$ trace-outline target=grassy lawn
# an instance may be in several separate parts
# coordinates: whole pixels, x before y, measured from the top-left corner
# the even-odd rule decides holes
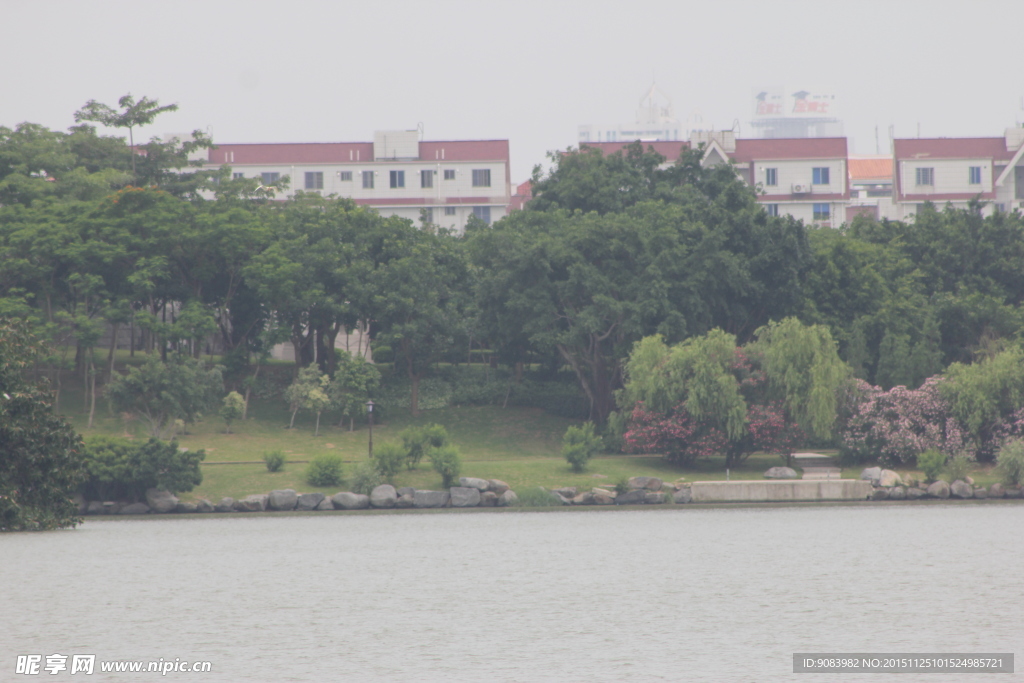
[[[471,406],[425,411],[416,419],[405,410],[394,410],[373,426],[374,445],[396,439],[405,427],[435,422],[443,425],[463,455],[462,476],[502,479],[515,489],[533,486],[575,486],[582,490],[597,486],[611,486],[630,476],[655,476],[669,482],[719,480],[726,479],[724,458],[711,458],[684,469],[653,456],[601,455],[592,460],[584,473],[573,473],[560,454],[562,435],[573,420],[552,415],[538,408]],[[331,412],[322,415],[319,436],[313,437],[315,416],[300,411],[293,429],[287,429],[290,415],[283,401],[252,398],[247,420],[234,423],[231,434],[226,434],[223,421],[214,415],[188,427],[187,433],[178,436],[179,445],[194,450],[205,449],[204,482],[182,499],[236,497],[283,488],[332,494],[346,487],[312,487],[305,482],[306,462],[317,455],[330,452],[342,456],[347,474],[367,457],[368,428],[357,423],[355,431],[337,425],[338,414]],[[134,439],[148,439],[147,425],[138,419],[127,422],[110,412],[104,400],[98,400],[94,428],[86,430],[87,418],[81,387],[72,378],[65,378],[60,410],[84,436],[99,434],[125,436]],[[783,463],[779,456],[755,454],[728,473],[731,480],[761,480],[766,469]],[[392,482],[397,486],[441,489],[441,477],[424,461],[416,469],[399,473]],[[283,450],[287,461],[281,472],[269,473],[262,462],[264,452]],[[981,466],[971,473],[977,485],[988,486],[999,479],[990,466]],[[861,466],[843,469],[843,478],[859,478]],[[920,472],[897,469],[905,479],[924,479]],[[133,361],[141,362],[141,353]]]

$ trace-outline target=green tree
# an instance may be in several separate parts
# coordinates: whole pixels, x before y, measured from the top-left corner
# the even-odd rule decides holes
[[[571,425],[563,436],[562,454],[575,473],[584,471],[588,462],[601,449],[601,438],[595,434],[594,422],[587,422],[579,426]]]
[[[447,488],[453,486],[459,479],[461,468],[461,457],[457,448],[453,445],[449,444],[439,448],[431,449],[428,455],[433,468],[442,478],[442,485]]]
[[[314,436],[318,436],[318,430],[321,413],[331,406],[330,389],[331,379],[315,366],[309,366],[301,369],[292,384],[286,389],[284,397],[292,409],[292,414],[289,428],[293,428],[295,415],[299,409],[309,410],[316,413],[316,428]]]
[[[30,334],[24,322],[0,318],[0,455],[0,530],[25,530],[73,527],[81,521],[71,497],[84,476],[81,440],[68,423],[53,413],[45,388],[28,380],[27,374],[42,351],[40,343]]]
[[[134,128],[150,124],[161,113],[178,110],[178,104],[160,106],[158,101],[143,97],[137,101],[130,93],[119,99],[118,105],[121,109],[117,110],[107,105],[90,99],[75,115],[76,122],[87,121],[96,122],[108,127],[128,128],[130,145],[132,153],[132,171],[133,183],[137,177],[134,138]]]
[[[1004,350],[970,365],[954,363],[947,368],[944,381],[939,384],[940,393],[949,402],[954,415],[974,439],[977,446],[979,459],[990,460],[994,455],[996,430],[1002,424],[1012,419],[1013,414],[1024,406],[1024,350],[1017,346],[1012,346]]]
[[[203,414],[213,409],[223,391],[223,383],[220,366],[207,369],[202,362],[181,354],[171,354],[165,364],[154,356],[149,356],[141,366],[129,368],[127,375],[116,375],[105,390],[114,410],[119,413],[125,412],[140,415],[147,421],[152,438],[162,438],[169,425],[176,419],[181,419],[187,424],[193,423]]]
[[[364,413],[366,403],[380,382],[380,373],[374,365],[368,362],[361,356],[354,356],[348,353],[342,353],[338,355],[337,369],[328,389],[333,406],[341,411],[339,427],[347,416],[349,420],[350,431],[354,430],[355,417]]]
[[[135,443],[127,439],[116,437],[94,436],[86,440],[85,453],[88,476],[83,486],[83,493],[88,500],[143,500],[147,489],[154,488],[174,493],[187,492],[203,482],[200,464],[205,458],[205,451],[180,450],[176,441],[166,443],[153,438],[144,443]]]

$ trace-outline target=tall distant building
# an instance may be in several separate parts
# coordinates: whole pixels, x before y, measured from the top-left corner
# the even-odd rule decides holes
[[[602,125],[587,124],[579,126],[578,142],[632,142],[636,140],[649,141],[675,141],[685,139],[686,133],[681,123],[677,118],[670,98],[653,84],[641,100],[636,111],[636,122],[628,124]]]
[[[829,93],[798,90],[788,93],[788,89],[781,87],[758,89],[754,96],[754,109],[752,125],[759,138],[781,138],[785,139],[839,137],[844,136],[842,123],[836,116],[836,107],[835,96]]]

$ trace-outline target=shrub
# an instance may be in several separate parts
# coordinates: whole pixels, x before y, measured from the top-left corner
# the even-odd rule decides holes
[[[442,447],[430,449],[428,455],[434,470],[441,475],[444,487],[449,487],[454,485],[459,479],[461,467],[461,460],[458,449],[452,445],[446,445]]]
[[[614,486],[614,490],[620,495],[626,493],[630,490],[630,489],[627,477],[623,477],[618,480]]]
[[[431,424],[421,427],[410,427],[404,430],[400,434],[406,453],[407,465],[409,469],[413,469],[430,449],[444,447],[448,442],[448,435],[443,425]]]
[[[566,431],[563,438],[562,454],[574,472],[582,472],[593,455],[600,450],[602,443],[601,438],[595,434],[594,422],[587,422],[580,426],[570,426]]]
[[[917,461],[918,467],[924,472],[926,481],[930,483],[936,481],[946,465],[946,455],[936,449],[929,449],[917,456]]]
[[[340,484],[343,478],[343,466],[341,457],[337,455],[322,454],[314,457],[309,463],[306,474],[307,482],[313,486],[334,486]]]
[[[966,480],[967,475],[972,461],[964,455],[956,455],[949,459],[946,469],[951,481],[962,480]]]
[[[561,506],[562,502],[550,491],[542,487],[532,487],[517,493],[518,501],[517,505],[523,507],[548,507]]]
[[[1019,485],[1024,482],[1024,440],[1016,439],[1006,442],[1000,449],[997,456],[997,471],[1007,485]]]
[[[245,406],[245,400],[238,392],[232,391],[223,398],[222,405],[219,411],[219,415],[226,422],[226,433],[231,433],[231,423],[236,420],[241,418],[243,414]]]
[[[359,464],[353,472],[351,479],[351,490],[355,493],[369,495],[375,487],[383,483],[382,477],[373,462],[367,460]]]
[[[151,438],[147,443],[134,443],[124,438],[95,436],[86,440],[84,449],[87,478],[83,487],[83,494],[89,500],[141,500],[148,488],[156,488],[176,493],[190,491],[202,482],[200,463],[205,457],[205,451],[179,451],[176,440],[166,443]]]
[[[285,461],[285,456],[282,450],[275,450],[264,454],[263,459],[269,472],[277,472],[282,469]]]
[[[407,452],[400,444],[393,442],[387,442],[381,444],[374,450],[372,460],[373,465],[381,477],[389,481],[394,477],[403,466],[406,460]]]

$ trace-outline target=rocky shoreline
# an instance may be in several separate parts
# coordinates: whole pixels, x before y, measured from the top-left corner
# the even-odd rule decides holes
[[[415,489],[411,487],[396,488],[388,483],[378,486],[368,495],[342,491],[331,496],[320,493],[299,493],[291,489],[275,490],[265,494],[253,494],[237,500],[226,496],[217,503],[204,499],[185,503],[169,492],[151,489],[146,492],[146,502],[88,501],[78,500],[80,515],[127,515],[189,513],[225,513],[279,511],[314,511],[452,508],[491,508],[517,506],[519,498],[504,481],[462,477],[458,485],[442,491]],[[598,487],[581,491],[574,486],[545,490],[556,504],[571,506],[686,504],[694,502],[690,483],[667,483],[656,477],[632,477],[628,483],[628,490],[620,492],[609,488]],[[870,481],[872,486],[868,500],[891,500],[1024,498],[1022,487],[1007,487],[997,483],[988,488],[974,486],[973,482],[955,481],[951,484],[940,480],[926,486],[917,482],[904,483],[898,473],[877,468],[864,469],[860,480]],[[789,479],[788,473],[779,473],[774,467],[767,479]]]

